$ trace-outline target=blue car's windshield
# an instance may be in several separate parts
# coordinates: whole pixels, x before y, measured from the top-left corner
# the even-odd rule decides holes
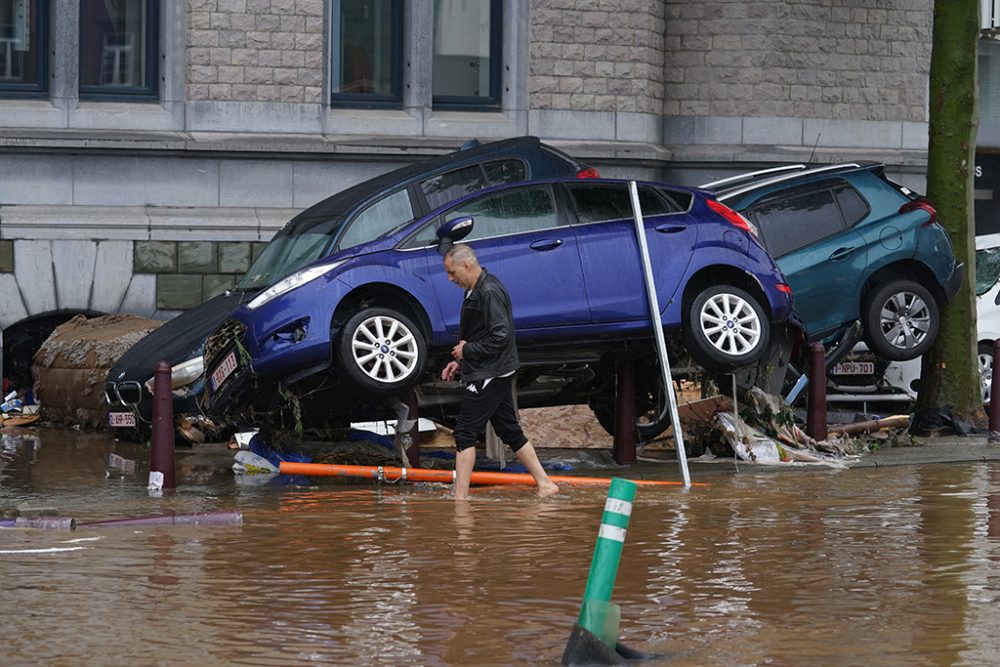
[[[299,269],[322,257],[342,219],[340,216],[318,220],[299,220],[284,227],[267,245],[239,283],[238,288],[246,290],[267,288]]]

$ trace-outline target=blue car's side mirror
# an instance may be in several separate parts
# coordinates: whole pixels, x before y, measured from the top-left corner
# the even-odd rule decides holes
[[[436,232],[438,239],[438,253],[444,255],[453,244],[463,239],[472,231],[474,224],[473,218],[466,216],[447,221],[440,226]]]

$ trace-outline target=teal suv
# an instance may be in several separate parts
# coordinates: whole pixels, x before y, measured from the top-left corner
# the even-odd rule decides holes
[[[965,265],[956,261],[948,235],[937,221],[936,211],[927,200],[886,177],[884,165],[872,161],[826,166],[790,165],[735,176],[700,186],[755,224],[764,245],[787,278],[810,340],[829,343],[841,338],[854,321],[861,321],[864,339],[872,351],[889,360],[909,360],[926,353],[939,332],[941,307],[953,298],[965,275]]]

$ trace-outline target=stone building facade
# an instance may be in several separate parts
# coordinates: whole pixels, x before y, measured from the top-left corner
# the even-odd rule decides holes
[[[20,43],[23,53],[46,46],[37,63],[45,75],[26,88],[6,85],[0,69],[0,329],[9,333],[33,318],[79,312],[128,312],[165,319],[231,285],[264,242],[294,213],[344,187],[411,161],[453,149],[472,136],[483,140],[532,134],[598,167],[604,175],[653,178],[692,185],[752,167],[787,161],[883,160],[902,181],[921,187],[927,140],[927,76],[930,56],[931,0],[756,0],[502,0],[125,0],[111,5],[134,8],[133,43],[95,37],[95,12],[110,5],[87,0],[0,1],[0,38],[6,5],[31,33],[35,41]],[[145,46],[144,70],[109,71],[110,64],[128,66],[136,45]],[[353,40],[360,25],[371,48],[360,65]],[[466,21],[475,13],[468,30],[448,30],[447,20]],[[456,97],[442,71],[466,85]],[[359,88],[358,71],[371,76]]]

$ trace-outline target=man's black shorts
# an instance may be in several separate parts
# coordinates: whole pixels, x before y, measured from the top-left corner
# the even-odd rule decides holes
[[[479,435],[485,429],[487,422],[491,423],[499,438],[516,452],[528,441],[520,426],[514,405],[512,392],[514,375],[504,377],[493,378],[483,387],[483,381],[467,384],[464,390],[461,409],[454,432],[456,446],[459,451],[475,446]]]

